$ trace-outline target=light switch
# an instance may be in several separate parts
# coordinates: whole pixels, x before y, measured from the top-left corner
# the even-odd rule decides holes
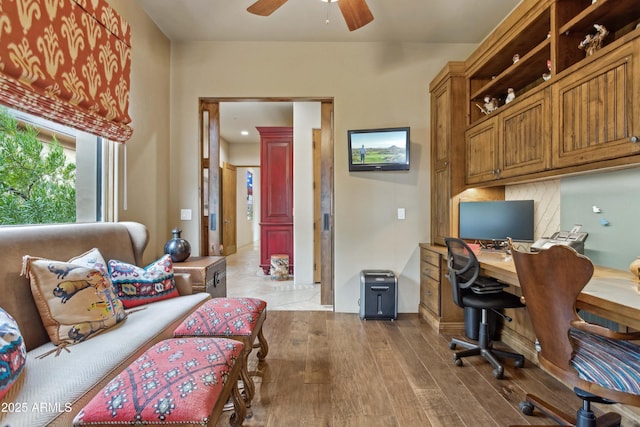
[[[404,220],[405,218],[405,208],[398,208],[397,213],[397,218],[400,220]]]
[[[188,220],[188,221],[192,220],[192,210],[190,209],[181,209],[180,214],[180,219],[183,220]]]

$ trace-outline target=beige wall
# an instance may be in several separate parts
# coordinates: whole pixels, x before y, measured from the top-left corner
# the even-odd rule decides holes
[[[333,97],[335,104],[335,308],[337,312],[358,312],[359,272],[363,269],[380,268],[393,270],[400,276],[399,308],[400,312],[417,312],[419,297],[419,274],[418,243],[429,239],[429,82],[447,60],[464,59],[476,45],[455,45],[359,43],[214,42],[176,43],[172,46],[171,110],[171,181],[169,223],[177,223],[180,208],[198,209],[198,97]],[[346,130],[388,126],[410,126],[412,134],[411,171],[405,172],[348,173]],[[181,222],[184,237],[197,246],[199,225],[197,221]],[[399,207],[406,208],[406,220],[395,219]]]
[[[129,110],[132,120],[133,136],[126,144],[127,199],[126,210],[123,198],[119,200],[119,221],[137,221],[147,225],[151,239],[145,254],[145,261],[151,262],[163,253],[164,244],[171,238],[171,229],[180,224],[168,216],[169,211],[170,125],[170,68],[171,46],[169,41],[136,3],[129,0],[109,0],[110,4],[131,24],[132,32],[131,96]],[[120,194],[124,193],[121,187]]]

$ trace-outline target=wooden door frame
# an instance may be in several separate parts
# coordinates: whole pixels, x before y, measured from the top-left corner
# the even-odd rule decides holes
[[[237,167],[225,161],[221,169],[221,178],[220,182],[221,186],[221,216],[220,220],[221,224],[221,231],[222,255],[227,256],[237,252],[237,220],[236,216],[237,206]],[[229,176],[225,171],[233,171],[233,184],[230,189],[226,181]],[[228,232],[230,226],[233,230],[231,242],[225,240],[230,236]],[[226,205],[229,200],[229,194],[232,194],[230,206],[232,203],[233,205],[230,211]],[[231,219],[226,215],[231,214]]]
[[[322,260],[321,283],[321,305],[334,305],[334,155],[334,123],[333,119],[334,101],[332,97],[324,98],[267,98],[203,97],[199,99],[199,111],[209,110],[209,123],[207,127],[202,121],[203,114],[199,114],[200,146],[205,137],[202,133],[208,128],[209,154],[209,161],[213,164],[219,164],[220,133],[219,104],[223,102],[321,102],[321,210],[322,220],[321,243]],[[217,225],[220,217],[219,168],[209,168],[209,221],[213,217],[212,223],[208,230],[208,238],[206,243],[201,241],[201,248],[208,249],[209,255],[220,255],[220,244],[221,238],[220,229]],[[202,222],[202,211],[198,217]]]
[[[322,213],[320,206],[321,202],[321,158],[320,154],[322,137],[320,128],[312,128],[313,154],[313,208],[314,212],[313,225],[314,240],[313,245],[313,279],[315,284],[321,282],[321,270],[322,266],[321,245],[321,234],[323,226]]]

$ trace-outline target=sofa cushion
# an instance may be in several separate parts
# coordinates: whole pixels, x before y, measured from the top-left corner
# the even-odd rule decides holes
[[[26,360],[26,348],[21,333],[17,324],[13,318],[4,310],[0,307],[0,400],[6,394],[15,382],[23,370]]]
[[[179,294],[174,280],[173,265],[170,255],[164,255],[164,256],[145,267],[141,268],[131,264],[116,260],[110,260],[108,265],[110,275],[118,296],[124,304],[125,308],[129,308],[161,300],[177,297]]]
[[[30,280],[31,290],[42,320],[51,340],[55,344],[73,344],[84,340],[124,319],[126,315],[122,304],[116,295],[105,267],[105,262],[97,248],[65,262],[27,256],[24,257],[24,270]]]
[[[70,426],[74,416],[90,399],[97,391],[96,384],[104,384],[136,358],[147,348],[159,340],[171,337],[173,328],[198,306],[211,296],[205,293],[195,294],[149,304],[142,309],[130,313],[125,321],[86,341],[76,344],[70,352],[62,351],[58,357],[38,357],[56,348],[50,342],[28,352],[25,370],[19,381],[5,396],[5,401],[19,402],[28,408],[38,408],[43,401],[49,406],[39,411],[29,411],[25,413],[0,413],[0,426],[45,426],[55,421],[54,425]]]

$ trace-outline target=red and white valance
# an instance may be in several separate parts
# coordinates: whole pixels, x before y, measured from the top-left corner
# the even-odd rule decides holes
[[[128,111],[130,91],[130,74],[131,56],[130,27],[105,0],[0,0],[0,103],[82,130],[120,142],[128,140],[132,133]]]

